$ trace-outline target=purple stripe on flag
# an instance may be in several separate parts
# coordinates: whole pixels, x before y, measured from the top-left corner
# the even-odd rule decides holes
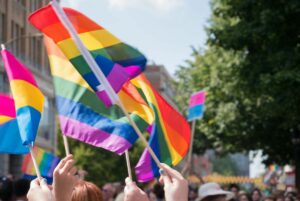
[[[204,104],[205,100],[205,91],[201,91],[199,92],[198,92],[192,95],[190,99],[190,102],[189,107],[192,107],[200,104]]]
[[[125,69],[129,75],[131,79],[132,78],[133,78],[137,76],[141,73],[142,73],[141,67],[139,66],[134,65],[130,66],[127,66]]]
[[[106,107],[109,107],[113,105],[111,104],[113,104],[105,90],[101,91],[97,91],[96,94],[99,99],[102,100],[102,101]]]
[[[51,164],[51,168],[49,170],[47,175],[49,176],[47,177],[53,177],[53,174],[54,170],[58,164],[60,160],[58,157],[55,157],[52,162]]]
[[[145,149],[141,157],[141,158],[135,168],[135,171],[137,176],[137,180],[140,182],[146,182],[153,179],[154,177],[152,169],[152,164],[151,157],[148,151],[146,150]]]
[[[117,92],[121,89],[124,83],[129,79],[129,75],[125,70],[123,67],[118,64],[115,64],[112,69],[108,76],[107,75],[107,79],[111,85],[113,89]]]
[[[110,151],[115,152],[120,155],[124,153],[130,146],[131,148],[131,143],[129,142],[125,139],[116,135],[105,132],[94,127],[88,125],[67,117],[63,116],[59,116],[61,125],[61,128],[64,134],[67,136],[78,140],[92,145],[97,147],[101,147]]]

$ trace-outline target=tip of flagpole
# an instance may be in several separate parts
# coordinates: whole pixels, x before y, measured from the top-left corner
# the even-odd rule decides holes
[[[1,49],[4,50],[6,49],[4,44],[1,44]]]

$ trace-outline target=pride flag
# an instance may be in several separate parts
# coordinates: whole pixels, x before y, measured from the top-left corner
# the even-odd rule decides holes
[[[121,154],[125,152],[137,140],[137,136],[134,130],[131,126],[119,107],[115,105],[110,108],[106,108],[96,95],[89,85],[76,70],[70,62],[50,38],[45,37],[45,42],[50,61],[51,71],[53,79],[56,97],[56,103],[59,116],[61,129],[64,135],[107,150]],[[118,94],[120,98],[129,112],[131,117],[142,131],[153,121],[153,114],[151,110],[142,99],[134,88],[130,83],[126,83],[123,88]],[[110,63],[110,61],[104,61]]]
[[[114,90],[118,92],[126,81],[134,77],[139,74],[144,70],[146,62],[146,58],[137,50],[121,41],[102,27],[78,11],[68,8],[63,9],[77,32],[79,37],[95,59],[97,60],[99,66],[104,73]],[[107,107],[113,105],[102,85],[97,79],[90,67],[84,59],[73,40],[57,16],[51,5],[47,5],[30,15],[29,18],[30,23],[46,35],[54,40],[54,41],[74,66],[76,69],[95,92],[98,97],[102,100]],[[105,63],[101,63],[101,57],[112,61],[113,65]]]
[[[149,143],[151,147],[161,162],[165,163],[169,165],[174,166],[178,164],[182,160],[186,154],[188,150],[190,142],[190,128],[184,117],[177,112],[170,104],[166,102],[162,96],[154,89],[144,75],[140,75],[131,81],[135,86],[143,97],[145,97],[145,100],[155,113],[155,119],[150,130],[151,130]],[[159,169],[147,150],[145,149],[138,163],[135,168],[138,180],[138,181],[143,182],[150,181],[155,177],[159,176]]]
[[[44,101],[44,97],[42,93],[38,87],[34,78],[30,71],[20,62],[7,50],[3,49],[1,52],[4,64],[10,83],[11,91],[14,99],[16,111],[16,116],[23,145],[33,145],[35,140],[41,116]]]
[[[192,121],[196,119],[202,118],[203,117],[204,109],[205,98],[206,92],[204,91],[200,91],[195,93],[190,97],[189,109],[188,116],[188,121]]]
[[[35,146],[33,149],[34,155],[35,155],[38,166],[41,173],[41,176],[49,178],[52,178],[55,167],[57,166],[60,161],[60,159],[54,155],[50,153],[49,153],[42,149]],[[33,163],[31,159],[31,155],[29,154],[28,154],[24,157],[22,167],[22,172],[27,175],[36,175],[35,169]]]
[[[2,94],[0,94],[0,104],[1,102],[0,109],[0,153],[18,154],[22,154],[30,152],[29,151],[28,147],[22,145],[22,142],[16,117],[16,113],[13,99],[10,97],[6,95]]]

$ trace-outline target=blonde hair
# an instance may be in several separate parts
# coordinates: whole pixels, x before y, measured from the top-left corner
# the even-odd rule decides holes
[[[103,201],[102,193],[100,189],[94,184],[90,182],[82,181],[80,181],[74,188],[73,192],[72,193],[72,201]]]

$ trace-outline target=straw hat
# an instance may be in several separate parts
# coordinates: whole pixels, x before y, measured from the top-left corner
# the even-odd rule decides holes
[[[212,182],[208,183],[206,183],[200,186],[199,191],[198,189],[198,193],[199,199],[198,200],[200,201],[209,196],[224,195],[226,196],[226,200],[229,200],[233,198],[234,196],[235,195],[231,192],[222,190],[220,186],[216,183]]]

